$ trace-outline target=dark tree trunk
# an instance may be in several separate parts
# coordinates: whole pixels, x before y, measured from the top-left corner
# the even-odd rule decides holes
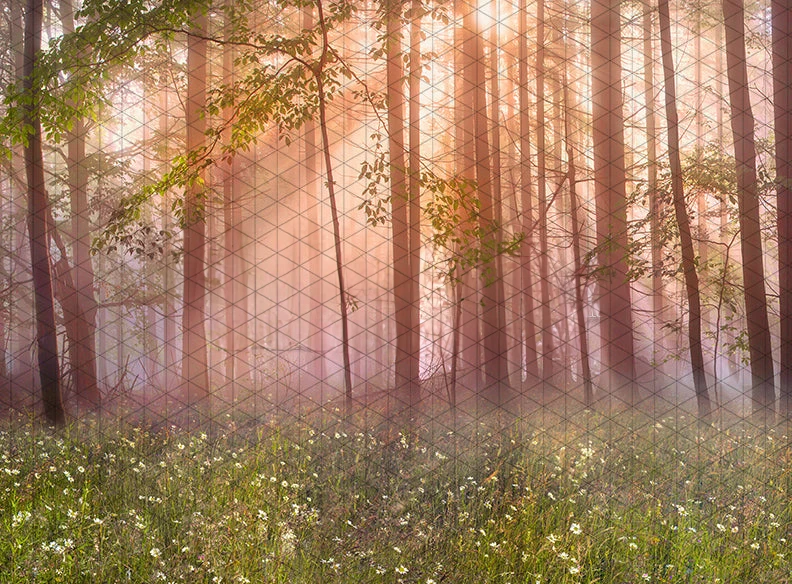
[[[757,181],[756,155],[754,137],[754,120],[750,102],[745,45],[744,11],[742,0],[722,0],[726,35],[727,61],[731,116],[737,175],[738,201],[746,314],[752,381],[752,412],[760,419],[767,421],[774,413],[774,372],[766,300]]]
[[[780,399],[779,414],[788,419],[792,414],[792,7],[788,1],[772,0],[774,102],[776,179],[778,222],[779,272],[780,292]]]
[[[636,401],[634,342],[631,295],[626,258],[629,252],[628,245],[623,100],[621,86],[620,13],[619,0],[595,0],[591,6],[592,77],[592,104],[594,147],[594,168],[599,268],[602,272],[599,283],[603,364],[606,386],[613,397],[631,407]]]
[[[688,330],[690,351],[695,393],[697,398],[699,417],[705,420],[710,417],[711,407],[704,366],[702,343],[701,310],[698,276],[696,271],[695,252],[685,200],[679,141],[679,122],[676,104],[676,91],[672,53],[671,30],[668,0],[659,0],[659,9],[662,55],[665,83],[665,97],[668,132],[669,159],[672,181],[672,195],[676,218],[680,234],[683,270],[687,294],[689,314]]]
[[[61,394],[51,268],[47,233],[48,227],[49,203],[45,185],[40,122],[37,103],[33,102],[25,107],[24,122],[31,130],[24,152],[27,175],[28,195],[28,225],[36,314],[38,363],[45,417],[52,424],[58,426],[65,424],[65,416]],[[37,54],[41,48],[42,19],[43,7],[41,0],[28,0],[26,7],[23,82],[24,91],[33,97],[33,76],[36,69]]]
[[[325,66],[329,57],[330,46],[327,25],[325,18],[322,0],[317,0],[318,18],[322,33],[322,53],[313,71],[317,86],[317,90],[319,113],[319,125],[322,138],[322,148],[324,157],[328,194],[331,209],[339,299],[339,305],[342,329],[342,350],[346,415],[351,414],[353,406],[353,394],[348,315],[349,300],[344,280],[340,226],[328,129],[327,112],[327,97],[324,85]]]
[[[206,279],[205,275],[206,235],[204,185],[192,185],[185,196],[184,265],[184,288],[182,376],[186,387],[186,397],[189,413],[201,419],[208,411],[209,387],[207,363],[206,316]],[[187,130],[187,151],[193,152],[205,147],[206,120],[203,113],[206,104],[207,42],[205,38],[207,29],[207,14],[196,14],[188,39],[187,67],[188,77],[186,110]]]
[[[405,152],[405,109],[403,56],[401,38],[403,32],[400,3],[390,3],[390,11],[386,14],[388,40],[387,63],[387,87],[392,219],[393,271],[393,286],[396,333],[395,377],[396,409],[399,413],[411,410],[413,399],[413,359],[411,321],[412,312],[411,299],[410,211]]]

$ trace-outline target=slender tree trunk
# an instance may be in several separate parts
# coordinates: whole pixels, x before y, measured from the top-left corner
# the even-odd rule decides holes
[[[554,342],[550,300],[548,235],[547,212],[548,214],[546,179],[547,172],[546,155],[545,66],[545,0],[539,0],[537,10],[537,24],[536,41],[537,45],[536,66],[537,114],[537,135],[536,139],[537,159],[537,175],[540,255],[540,284],[542,327],[542,377],[545,383],[550,383],[554,377],[553,362]]]
[[[49,203],[45,185],[40,122],[37,102],[31,102],[25,106],[24,122],[31,130],[24,152],[27,175],[28,193],[28,226],[36,312],[38,363],[45,417],[52,425],[60,426],[66,422],[61,393],[51,269],[47,232],[48,228]],[[36,68],[37,53],[41,50],[41,40],[43,4],[41,0],[28,0],[26,5],[23,86],[25,92],[33,97],[33,78]]]
[[[421,41],[423,35],[421,23],[423,9],[421,0],[412,0],[411,9],[410,55],[409,62],[409,146],[409,189],[408,196],[409,218],[409,279],[410,283],[409,302],[409,340],[408,347],[409,375],[408,394],[410,413],[417,407],[420,400],[420,352],[421,346],[420,321],[421,215],[421,187],[420,183],[421,163],[421,105],[420,101],[422,68]]]
[[[774,105],[776,177],[780,297],[780,397],[779,414],[787,420],[792,414],[792,4],[783,0],[772,0]]]
[[[752,381],[752,412],[760,419],[767,421],[774,414],[774,370],[771,348],[771,339],[768,320],[757,184],[756,155],[754,137],[754,119],[750,102],[745,45],[744,8],[742,0],[722,0],[726,35],[727,59],[732,128],[737,169],[738,200],[746,313]]]
[[[324,15],[323,0],[316,0],[318,12],[318,19],[322,32],[322,53],[313,71],[317,86],[317,90],[319,113],[319,123],[322,140],[322,148],[324,156],[328,193],[330,203],[333,227],[336,268],[338,283],[340,311],[342,330],[342,348],[346,411],[347,415],[352,413],[353,403],[348,314],[349,301],[344,281],[340,225],[335,189],[335,185],[329,139],[326,104],[327,98],[324,86],[324,68],[329,57],[329,39],[327,25]]]
[[[586,408],[591,408],[594,404],[593,381],[591,370],[585,311],[582,252],[581,236],[583,224],[579,214],[580,208],[577,192],[577,184],[575,146],[573,139],[572,117],[575,109],[567,75],[568,66],[567,43],[564,47],[565,64],[563,76],[564,136],[567,153],[570,205],[571,230],[573,258],[575,310],[579,342],[581,369],[581,375],[583,383],[583,402]]]
[[[492,190],[492,173],[488,135],[489,127],[486,106],[486,65],[485,65],[482,34],[477,30],[474,12],[470,12],[467,26],[476,31],[473,39],[475,155],[476,181],[480,205],[479,224],[483,237],[498,239],[492,228],[498,229],[494,222],[494,208]],[[481,397],[493,405],[500,406],[504,403],[505,393],[508,386],[508,369],[505,363],[505,347],[498,326],[498,313],[503,297],[503,286],[502,269],[496,255],[493,259],[494,266],[484,266],[485,274],[490,271],[490,276],[485,278],[482,294],[482,308],[485,387]]]
[[[474,50],[473,29],[468,27],[473,9],[468,0],[454,0],[454,10],[460,26],[455,27],[455,138],[457,173],[461,178],[471,182],[475,181],[476,175],[475,162],[474,89],[473,82],[475,71],[473,58]],[[460,370],[468,374],[474,385],[474,390],[478,390],[481,369],[480,346],[481,339],[478,316],[479,296],[476,279],[477,270],[473,268],[457,275],[455,286],[459,287],[455,295],[459,303],[459,318],[456,324],[454,345],[459,351],[452,355],[452,369],[456,371]],[[472,217],[462,217],[461,232],[471,229]],[[465,193],[465,197],[470,197],[471,193]],[[456,365],[461,359],[461,366]]]
[[[593,120],[595,196],[597,204],[597,219],[598,259],[602,274],[600,280],[600,302],[603,363],[610,392],[626,405],[631,406],[636,402],[634,339],[630,285],[626,260],[628,247],[625,158],[621,55],[620,46],[621,41],[619,0],[594,0],[591,6],[592,80],[592,108]]]
[[[72,268],[66,262],[62,267],[71,271],[70,278],[74,284],[76,297],[73,301],[75,323],[66,329],[77,336],[69,335],[69,350],[76,400],[81,407],[94,408],[100,404],[101,398],[97,382],[95,333],[97,304],[94,294],[94,274],[90,251],[90,235],[89,208],[87,191],[88,183],[88,173],[85,167],[85,126],[83,118],[76,118],[73,129],[67,135],[67,154],[68,182],[71,206]],[[64,34],[74,33],[74,11],[71,0],[64,0],[59,4]]]
[[[531,257],[533,250],[533,221],[531,188],[530,132],[528,78],[528,9],[527,0],[521,0],[519,15],[519,68],[520,140],[520,173],[523,241],[521,247],[522,313],[525,359],[528,379],[531,383],[539,378],[534,313],[533,275],[531,264]]]
[[[501,155],[501,121],[500,108],[501,104],[499,47],[498,26],[491,27],[490,80],[492,141],[492,214],[496,230],[494,235],[498,248],[502,247],[504,230],[502,183],[501,177],[503,170]],[[509,349],[506,320],[506,299],[504,270],[503,265],[504,259],[499,252],[494,259],[497,280],[494,284],[495,308],[495,323],[498,351],[497,376],[503,392],[510,388],[508,358]],[[501,403],[507,397],[504,393],[501,397]],[[496,2],[495,11],[499,14],[499,8]]]
[[[701,310],[698,276],[696,271],[695,252],[685,200],[682,170],[680,158],[679,123],[676,102],[675,74],[672,56],[671,30],[668,0],[659,0],[658,4],[660,21],[662,56],[665,82],[665,96],[668,131],[669,161],[672,180],[672,195],[676,218],[680,234],[683,267],[689,310],[688,334],[695,393],[697,398],[699,417],[705,420],[710,417],[711,407],[704,366],[702,343]]]
[[[206,279],[205,275],[206,249],[205,193],[203,185],[192,185],[185,196],[183,334],[182,376],[186,387],[187,408],[200,419],[208,412],[209,385],[207,367],[206,309]],[[188,74],[187,101],[187,151],[193,152],[205,147],[206,120],[203,114],[206,102],[207,42],[205,38],[207,29],[207,14],[201,13],[195,16],[188,38],[187,66]]]
[[[650,230],[652,278],[652,309],[654,317],[653,330],[653,343],[655,352],[663,357],[667,352],[665,337],[661,331],[664,323],[665,304],[663,284],[663,255],[661,239],[661,216],[663,212],[663,203],[657,189],[658,166],[657,161],[657,133],[655,115],[656,109],[654,71],[654,54],[652,28],[652,16],[653,12],[651,0],[644,0],[642,24],[643,24],[643,48],[644,98],[646,110],[647,170],[647,186],[650,214]]]
[[[248,374],[247,349],[248,341],[247,286],[247,272],[244,268],[243,224],[240,187],[241,153],[236,153],[227,164],[223,179],[223,198],[225,230],[224,235],[225,255],[223,259],[226,275],[224,290],[226,306],[225,316],[226,326],[226,353],[224,369],[227,380],[232,386],[229,398],[233,404],[239,398],[238,385],[247,380]],[[229,44],[223,48],[223,84],[232,85],[236,80],[234,59],[235,53],[233,46]],[[222,114],[227,125],[225,141],[230,141],[233,110],[229,108]],[[232,34],[231,16],[226,11],[225,36],[229,40]]]
[[[323,246],[322,229],[320,228],[319,201],[320,188],[318,184],[319,173],[318,168],[319,163],[315,120],[311,119],[306,120],[303,128],[305,148],[305,162],[303,166],[307,190],[305,200],[307,208],[305,214],[309,230],[307,241],[309,257],[308,259],[309,271],[315,276],[309,287],[309,312],[314,315],[313,321],[315,328],[311,336],[310,347],[314,352],[316,365],[313,373],[321,386],[326,380],[324,333],[325,311],[323,301],[324,296]],[[312,30],[315,24],[312,4],[303,7],[303,29]]]
[[[396,331],[396,349],[395,372],[396,405],[398,412],[409,411],[413,404],[413,370],[411,293],[410,214],[408,183],[406,174],[405,143],[404,129],[405,125],[405,113],[403,56],[401,38],[403,31],[401,20],[401,3],[394,2],[389,5],[390,10],[386,16],[388,41],[387,58],[387,87],[392,219],[393,269],[393,287]]]
[[[164,193],[162,198],[161,211],[163,218],[163,230],[169,233],[163,245],[163,272],[164,292],[162,306],[164,325],[164,344],[163,359],[164,367],[162,380],[165,388],[169,390],[173,388],[176,376],[177,362],[177,338],[174,296],[175,280],[173,266],[173,252],[170,231],[172,227],[170,214],[171,210],[169,193]],[[165,160],[169,155],[170,132],[168,125],[169,116],[168,91],[167,86],[160,86],[159,91],[159,104],[160,108],[158,128],[163,145],[163,149]]]

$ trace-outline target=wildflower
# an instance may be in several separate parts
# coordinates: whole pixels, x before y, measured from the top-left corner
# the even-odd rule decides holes
[[[161,554],[159,548],[155,547],[153,549],[152,547],[149,553],[154,558],[159,558]]]
[[[399,565],[395,570],[397,574],[403,575],[409,572],[408,568],[404,567],[403,565]]]
[[[718,523],[717,525],[716,523],[716,528],[717,528],[719,532],[724,532],[728,529],[722,524]]]
[[[580,572],[580,568],[577,566],[570,566],[569,571],[570,574],[574,575],[579,573]]]
[[[577,523],[572,523],[570,526],[570,532],[571,532],[576,535],[580,535],[582,533],[582,529],[580,525]]]
[[[750,546],[753,550],[759,549],[760,546],[758,542],[754,541]]]

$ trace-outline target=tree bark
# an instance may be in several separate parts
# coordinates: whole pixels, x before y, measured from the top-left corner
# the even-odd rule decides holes
[[[780,309],[780,397],[779,412],[781,416],[788,419],[792,414],[792,7],[789,2],[782,0],[772,0],[772,41],[775,143],[778,245],[779,253]]]
[[[669,159],[672,181],[672,198],[681,241],[682,263],[689,309],[688,327],[689,345],[695,392],[697,400],[699,417],[705,421],[710,417],[711,407],[705,372],[702,345],[701,308],[698,276],[696,271],[695,254],[690,223],[686,207],[680,154],[679,121],[676,103],[675,75],[672,54],[671,30],[668,0],[659,0],[658,4],[660,23],[662,56],[665,84],[665,97],[668,132]]]
[[[202,179],[200,184],[191,185],[185,195],[184,264],[184,290],[182,375],[186,390],[186,403],[190,414],[197,416],[199,420],[208,412],[209,386],[207,367],[205,258],[206,254],[206,204],[205,187]],[[205,38],[207,29],[207,14],[197,13],[188,36],[187,70],[188,76],[186,111],[187,127],[187,152],[198,151],[205,146],[206,119],[203,114],[206,103],[207,43]]]
[[[317,90],[319,113],[319,125],[322,138],[322,148],[324,157],[328,194],[330,203],[333,228],[337,281],[338,279],[339,300],[342,329],[342,350],[346,415],[351,415],[353,406],[353,392],[351,366],[348,314],[349,301],[344,279],[340,225],[336,195],[328,129],[326,102],[327,98],[324,86],[324,68],[327,62],[330,50],[327,25],[324,15],[323,0],[317,0],[318,20],[322,30],[322,53],[313,70],[314,77],[317,84]]]
[[[90,409],[100,406],[101,397],[97,381],[96,354],[96,322],[97,304],[94,294],[94,273],[90,250],[90,229],[88,193],[88,172],[85,166],[86,150],[86,130],[83,118],[76,118],[73,129],[67,133],[67,159],[71,212],[72,266],[63,263],[63,269],[70,271],[76,296],[73,300],[73,326],[67,326],[67,330],[73,333],[69,337],[69,352],[77,405]],[[65,35],[73,33],[75,28],[72,0],[63,0],[60,4],[61,19]]]
[[[49,203],[45,185],[41,130],[38,107],[33,94],[33,76],[36,70],[37,54],[41,48],[43,4],[41,0],[28,0],[26,5],[23,80],[23,89],[33,99],[24,109],[24,123],[32,129],[24,150],[27,177],[28,193],[28,227],[35,298],[38,362],[45,417],[52,424],[59,427],[66,422],[61,393],[51,269],[48,239],[48,225]]]
[[[528,78],[528,11],[527,0],[521,0],[519,16],[519,81],[520,127],[520,173],[523,241],[521,247],[522,312],[525,360],[528,379],[531,383],[539,378],[536,338],[536,328],[534,320],[533,272],[531,265],[531,257],[533,250],[533,220],[531,186],[532,182],[530,152],[530,132]]]
[[[631,407],[636,401],[634,338],[630,284],[627,273],[628,245],[623,100],[621,85],[620,16],[619,0],[595,0],[591,6],[592,78],[592,104],[594,147],[594,169],[599,267],[602,272],[599,282],[603,365],[607,387],[615,398]]]
[[[421,219],[421,187],[420,183],[421,163],[421,105],[420,101],[422,68],[421,41],[423,33],[421,23],[423,9],[421,0],[412,0],[410,19],[411,23],[409,69],[409,173],[408,197],[409,264],[409,303],[408,326],[409,331],[408,356],[409,367],[408,402],[410,414],[418,405],[421,397],[420,362],[421,336],[420,331],[421,326],[420,317]]]
[[[643,30],[643,50],[644,98],[646,110],[647,170],[647,189],[650,214],[651,269],[652,310],[654,315],[653,338],[654,351],[663,357],[666,353],[666,344],[661,329],[664,324],[665,308],[663,281],[663,254],[661,240],[661,223],[660,218],[663,212],[663,203],[657,189],[658,166],[657,161],[657,143],[655,86],[653,69],[655,64],[652,37],[652,16],[653,12],[651,0],[644,0],[642,24]]]
[[[746,314],[752,382],[752,412],[759,419],[765,421],[772,417],[775,408],[774,375],[766,299],[757,182],[756,154],[754,136],[754,117],[751,109],[746,58],[743,0],[723,0],[723,8],[726,36],[728,78],[731,112],[731,119],[737,174],[738,202]]]
[[[402,18],[402,3],[392,1],[388,4],[387,23],[387,80],[388,124],[392,218],[393,278],[394,311],[396,330],[395,383],[395,405],[398,413],[409,411],[413,405],[414,393],[413,360],[415,356],[412,346],[412,299],[410,239],[410,212],[408,184],[406,169],[405,144],[405,109],[403,55],[401,38],[403,33]]]
[[[474,126],[476,183],[480,205],[479,224],[483,237],[491,237],[497,241],[496,230],[500,228],[494,223],[494,209],[492,171],[489,138],[489,124],[486,107],[486,68],[484,56],[483,37],[475,22],[475,12],[470,11],[467,26],[476,31],[473,36],[473,44]],[[490,276],[485,278],[482,294],[482,321],[485,385],[483,391],[480,395],[486,402],[499,407],[503,405],[508,387],[508,370],[505,360],[506,346],[502,333],[503,328],[498,321],[499,307],[503,306],[504,291],[501,263],[496,253],[492,266],[484,266],[485,274],[490,271]]]
[[[554,375],[553,366],[554,342],[550,300],[548,233],[547,212],[548,214],[546,179],[547,171],[546,154],[545,67],[545,0],[539,0],[537,10],[537,28],[536,37],[537,49],[536,62],[537,126],[536,146],[537,152],[537,181],[538,197],[540,264],[539,270],[542,326],[542,378],[545,383],[551,383]]]

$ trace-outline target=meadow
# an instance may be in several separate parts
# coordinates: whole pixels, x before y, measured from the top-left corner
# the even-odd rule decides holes
[[[370,432],[328,413],[309,419],[294,418],[191,432],[165,427],[155,431],[118,422],[89,418],[55,433],[23,419],[4,424],[0,433],[0,581],[4,584],[40,582],[231,583],[581,583],[704,582],[792,582],[792,450],[786,428],[755,429],[747,420],[704,426],[682,412],[653,420],[635,413],[611,418],[585,411],[570,418],[537,413],[518,421],[435,419],[411,430]]]

